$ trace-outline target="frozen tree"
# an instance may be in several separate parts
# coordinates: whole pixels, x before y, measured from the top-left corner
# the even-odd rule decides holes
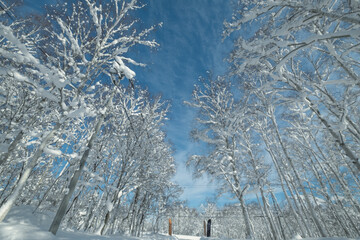
[[[216,179],[220,180],[223,184],[226,193],[229,191],[236,196],[240,203],[246,228],[245,237],[251,239],[254,235],[253,229],[246,205],[244,196],[247,190],[252,187],[259,188],[263,195],[266,187],[266,179],[270,168],[261,160],[261,150],[256,142],[256,133],[252,130],[253,120],[247,117],[248,113],[246,108],[242,107],[246,104],[246,100],[242,101],[236,101],[234,97],[231,83],[224,78],[219,77],[215,80],[210,80],[201,79],[201,84],[196,87],[193,93],[193,102],[187,103],[198,110],[199,115],[196,120],[199,124],[198,128],[193,130],[192,135],[195,139],[200,140],[208,144],[211,150],[208,156],[193,155],[187,163],[195,167],[195,176],[207,172]],[[270,221],[273,231],[275,231],[272,221]]]
[[[130,202],[128,210],[131,215],[130,227],[133,234],[138,235],[145,223],[145,219],[157,201],[169,199],[166,195],[176,187],[170,181],[174,168],[170,147],[165,141],[165,135],[160,128],[166,118],[167,106],[159,98],[151,99],[146,91],[137,89],[134,81],[135,73],[126,65],[130,64],[144,66],[124,56],[134,45],[157,46],[156,41],[146,40],[148,34],[154,27],[139,31],[136,21],[131,16],[132,11],[140,7],[136,1],[114,1],[101,2],[91,1],[81,1],[49,8],[47,17],[36,30],[31,30],[27,24],[25,30],[17,21],[10,25],[0,24],[1,46],[1,60],[4,64],[1,70],[1,126],[1,172],[8,177],[1,180],[5,187],[1,195],[0,216],[2,220],[16,201],[29,204],[37,203],[37,209],[52,208],[59,203],[59,196],[63,196],[60,206],[50,230],[55,234],[66,213],[66,220],[70,222],[83,219],[83,223],[77,222],[76,227],[88,230],[114,233],[125,220],[118,216]],[[122,87],[122,79],[126,79],[130,82],[128,91]],[[86,204],[88,199],[92,199],[92,204]],[[100,210],[105,206],[107,213]],[[139,198],[133,197],[138,192]]]
[[[60,124],[55,124],[58,120],[58,115],[56,111],[60,98],[56,93],[56,89],[66,86],[66,81],[63,75],[57,69],[53,69],[41,63],[34,53],[31,42],[26,35],[20,38],[16,36],[16,31],[13,30],[13,26],[6,26],[2,24],[0,32],[5,45],[2,49],[2,58],[6,63],[1,73],[5,75],[1,83],[3,87],[2,90],[8,89],[9,91],[5,93],[4,116],[2,120],[3,124],[3,135],[10,143],[5,146],[5,152],[1,157],[2,164],[8,160],[10,155],[17,147],[22,138],[27,134],[27,141],[25,140],[26,147],[33,146],[38,144],[38,147],[26,162],[26,166],[14,190],[0,209],[0,220],[4,218],[19,194],[32,170],[38,163],[38,161],[46,146],[56,131],[60,129]],[[23,91],[15,90],[16,87],[22,86]],[[34,105],[32,106],[28,105],[27,99]],[[52,87],[45,86],[51,81]],[[45,81],[51,75],[50,81]],[[14,111],[16,107],[19,111]],[[46,114],[39,114],[42,112]]]
[[[358,44],[359,40],[358,29],[360,24],[357,13],[358,5],[355,1],[314,1],[242,1],[239,5],[239,11],[235,13],[232,21],[225,23],[225,37],[234,31],[243,32],[252,30],[246,37],[241,37],[236,41],[234,50],[230,57],[235,74],[249,74],[253,79],[260,75],[266,76],[268,83],[263,86],[265,91],[270,87],[276,88],[280,94],[289,95],[301,106],[316,115],[327,132],[338,145],[354,166],[359,170],[358,153],[359,136],[358,121],[358,110],[353,107],[358,103],[359,85],[359,68],[356,57],[359,52]]]
[[[348,236],[358,236],[358,230],[352,212],[357,210],[358,202],[353,196],[358,194],[357,188],[347,191],[348,187],[356,185],[358,181],[359,159],[359,131],[358,126],[359,112],[357,108],[359,97],[359,66],[356,60],[359,50],[358,46],[359,38],[358,32],[359,22],[357,12],[359,5],[354,1],[240,1],[231,21],[225,23],[224,37],[234,33],[238,34],[234,49],[229,58],[232,65],[231,72],[239,81],[240,92],[246,97],[251,112],[257,117],[255,128],[259,132],[273,163],[284,195],[294,218],[303,236],[314,235],[313,227],[303,216],[310,217],[316,226],[315,231],[322,236],[341,234]],[[350,208],[346,208],[336,192],[334,184],[340,186],[348,196]],[[339,230],[329,227],[329,212],[337,221],[332,225]],[[324,204],[330,209],[324,213]],[[336,148],[337,152],[330,150]]]
[[[136,44],[146,45],[152,47],[156,46],[156,42],[143,40],[152,28],[140,32],[132,31],[133,22],[126,23],[125,18],[131,10],[138,8],[135,0],[127,3],[122,1],[111,1],[110,4],[97,4],[96,2],[84,1],[69,7],[69,17],[65,16],[62,18],[54,14],[51,22],[56,22],[62,33],[55,33],[53,36],[59,43],[53,51],[58,53],[61,61],[57,62],[65,72],[71,72],[74,77],[73,84],[82,92],[92,91],[90,87],[92,87],[101,80],[100,74],[106,75],[109,82],[110,79],[113,83],[112,89],[106,97],[106,103],[98,108],[100,114],[94,126],[94,130],[87,144],[87,148],[82,154],[80,161],[80,169],[74,173],[69,186],[69,191],[64,197],[53,223],[50,228],[50,231],[55,234],[65,213],[69,201],[71,197],[94,142],[100,130],[106,115],[106,111],[109,111],[112,104],[112,99],[117,89],[118,81],[125,77],[130,81],[134,80],[135,73],[124,64],[125,60],[131,63],[137,64],[132,60],[121,56],[127,52],[130,47]],[[66,103],[63,103],[66,109]]]
[[[286,239],[300,233],[303,237],[332,236],[358,237],[359,233],[356,223],[359,203],[357,199],[359,178],[358,172],[359,138],[358,124],[359,112],[357,108],[359,96],[359,86],[358,82],[359,66],[357,62],[359,37],[358,32],[359,23],[356,3],[350,1],[252,1],[240,1],[231,22],[225,22],[225,37],[235,32],[237,39],[229,59],[232,65],[230,78],[234,78],[231,83],[220,79],[204,81],[195,88],[190,105],[198,110],[197,125],[192,134],[195,138],[209,144],[209,155],[193,156],[189,161],[198,174],[206,172],[229,186],[225,191],[229,190],[239,198],[246,229],[246,237],[254,236],[251,228],[256,220],[259,228],[266,229],[273,239]],[[257,203],[249,204],[240,200],[244,188],[256,195]],[[285,197],[284,204],[279,203],[274,190]],[[261,221],[254,216],[259,214],[265,217]],[[250,211],[251,206],[260,211]]]

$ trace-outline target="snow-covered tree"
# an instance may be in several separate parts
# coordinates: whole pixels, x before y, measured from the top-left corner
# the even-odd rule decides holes
[[[231,21],[225,23],[224,37],[236,32],[237,39],[229,60],[232,65],[231,76],[238,78],[240,93],[237,97],[247,99],[249,113],[253,115],[255,131],[259,133],[277,174],[277,179],[284,195],[293,219],[298,227],[289,230],[290,236],[299,230],[303,236],[322,236],[335,235],[358,236],[358,227],[354,224],[356,217],[351,213],[357,211],[358,201],[353,198],[359,193],[356,187],[351,190],[344,190],[351,186],[357,185],[359,164],[359,132],[358,126],[359,112],[356,108],[359,102],[359,67],[357,63],[359,35],[358,34],[359,22],[357,14],[358,4],[354,1],[240,1]],[[336,194],[334,184],[340,186],[342,193],[348,196],[349,201],[346,207]],[[279,230],[273,232],[282,232],[282,237],[286,237],[286,229],[279,231],[281,221],[277,221]],[[314,225],[309,224],[309,217]]]
[[[250,238],[254,236],[254,232],[248,212],[244,197],[248,189],[253,187],[260,188],[263,195],[267,179],[269,168],[264,162],[261,154],[261,150],[256,142],[256,133],[252,130],[254,121],[248,117],[248,109],[244,107],[246,100],[242,101],[236,101],[233,92],[231,83],[224,78],[219,77],[215,80],[209,79],[201,79],[201,84],[195,87],[193,94],[193,101],[188,104],[198,110],[199,115],[196,119],[199,127],[193,130],[192,135],[196,140],[200,140],[208,144],[211,149],[209,155],[205,156],[195,155],[189,159],[188,164],[193,166],[195,171],[195,175],[200,175],[204,173],[208,173],[223,184],[223,191],[232,193],[239,200],[246,228],[245,237]]]
[[[164,200],[166,195],[177,187],[169,181],[175,170],[170,146],[166,142],[164,133],[161,128],[166,119],[167,105],[159,98],[153,98],[144,90],[138,89],[135,80],[135,74],[128,66],[129,64],[144,66],[125,56],[136,44],[155,48],[158,44],[153,40],[146,40],[153,27],[141,31],[131,13],[141,7],[136,0],[126,1],[112,0],[102,2],[86,0],[70,4],[58,5],[54,8],[49,7],[47,17],[42,19],[40,25],[31,29],[29,24],[22,28],[17,20],[6,26],[4,22],[0,26],[1,44],[0,59],[3,63],[0,73],[1,105],[1,158],[2,186],[0,216],[2,221],[14,202],[37,205],[36,209],[52,209],[60,204],[58,211],[50,228],[51,232],[55,234],[63,218],[77,228],[100,233],[114,233],[123,228],[125,219],[124,212],[136,211],[129,222],[132,234],[138,235],[144,225],[145,219],[157,201]],[[141,201],[134,199],[138,191]]]
[[[227,36],[236,30],[240,36],[244,36],[244,32],[252,32],[244,37],[239,37],[235,44],[234,50],[229,58],[233,65],[233,73],[247,75],[255,79],[261,75],[267,77],[267,83],[262,86],[265,91],[271,87],[287,98],[291,97],[302,109],[315,115],[320,121],[322,127],[326,129],[327,133],[340,148],[355,167],[360,170],[358,151],[359,139],[358,117],[359,112],[356,108],[359,92],[359,67],[357,62],[359,35],[359,22],[357,11],[359,6],[356,1],[335,0],[327,1],[241,1],[232,21],[225,23],[224,35]]]

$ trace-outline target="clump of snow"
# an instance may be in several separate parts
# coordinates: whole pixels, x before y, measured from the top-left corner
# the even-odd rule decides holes
[[[45,153],[55,156],[60,156],[62,154],[61,150],[49,148],[50,147],[46,147],[44,150]]]
[[[292,240],[304,239],[299,235],[301,234],[295,234],[297,235],[293,236]]]
[[[125,65],[121,58],[122,57],[117,56],[116,58],[115,56],[115,61],[113,65],[113,68],[119,73],[120,73],[124,74],[127,79],[133,79],[135,76],[136,75],[134,71],[133,71]]]
[[[113,208],[113,205],[109,199],[106,203],[107,209],[110,213],[111,212]]]

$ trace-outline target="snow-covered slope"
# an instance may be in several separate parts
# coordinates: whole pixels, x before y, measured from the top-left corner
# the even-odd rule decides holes
[[[113,236],[101,236],[92,234],[88,234],[81,232],[59,231],[56,236],[52,235],[48,230],[52,218],[52,214],[46,213],[32,213],[32,208],[28,206],[14,207],[5,220],[0,225],[0,240],[111,240],[160,240],[217,240],[220,238],[207,238],[203,237],[179,235],[169,236],[158,234],[145,234],[140,238],[121,235]],[[351,240],[347,238],[308,238],[305,240]],[[292,239],[302,239],[301,237],[297,236]]]
[[[51,214],[43,213],[38,213],[32,214],[32,208],[27,206],[23,206],[19,207],[14,207],[8,215],[4,222],[0,223],[0,240],[111,240],[134,240],[138,239],[151,240],[165,240],[176,239],[175,237],[171,237],[159,234],[146,234],[140,238],[125,236],[105,236],[93,235],[80,232],[59,231],[56,236],[52,235],[48,230],[52,218]]]

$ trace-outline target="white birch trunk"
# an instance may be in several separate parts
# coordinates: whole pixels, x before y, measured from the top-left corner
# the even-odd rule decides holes
[[[17,135],[8,148],[8,151],[1,156],[0,161],[0,166],[6,162],[9,157],[11,153],[16,147],[19,142],[20,142],[23,137],[24,132],[21,130]]]
[[[246,235],[245,238],[248,239],[253,239],[253,233],[250,219],[245,203],[244,199],[243,194],[240,194],[240,197],[238,197],[240,202],[240,204],[242,211],[245,223],[246,230],[245,235]]]
[[[267,200],[264,194],[264,191],[262,187],[260,187],[260,192],[262,200],[264,207],[265,214],[270,224],[270,227],[273,234],[275,240],[279,239],[280,237],[281,236],[277,233],[279,232],[274,221],[273,217],[272,217],[269,209],[269,205]]]
[[[287,160],[291,167],[294,173],[295,177],[298,182],[300,187],[306,203],[314,221],[322,237],[326,237],[329,235],[328,234],[321,223],[316,214],[311,204],[310,200],[306,191],[302,183],[301,184],[301,179],[295,167],[293,162],[288,153],[284,145],[281,137],[279,131],[273,112],[271,114],[271,119],[275,129],[275,132],[281,147],[285,155]]]
[[[342,149],[346,155],[351,161],[354,166],[356,167],[358,172],[360,172],[360,164],[359,159],[353,151],[342,141],[337,133],[333,130],[331,126],[326,119],[322,116],[320,112],[311,101],[310,99],[306,99],[308,100],[310,104],[309,105],[310,109],[315,113],[321,122],[325,127],[330,134],[335,140],[335,142],[339,144],[340,148],[342,148]]]
[[[21,176],[14,190],[11,195],[7,200],[0,208],[0,222],[2,222],[10,210],[20,194],[21,190],[25,187],[26,182],[30,175],[33,168],[37,165],[38,161],[38,160],[43,152],[44,149],[52,138],[54,134],[60,127],[60,123],[57,123],[51,131],[46,135],[41,144],[28,164],[25,170]]]
[[[261,212],[264,217],[263,216],[264,220],[264,223],[266,226],[267,231],[269,232],[272,239],[277,239],[277,235],[276,234],[271,228],[269,225],[270,225],[270,219],[268,219],[268,217],[265,212],[264,207],[261,202],[259,198],[257,193],[256,192],[256,197],[259,205],[260,207]]]
[[[282,215],[283,214],[278,203],[276,198],[273,192],[271,190],[270,192],[274,205],[274,207],[277,213],[277,217],[280,229],[282,236],[283,239],[287,239],[286,236],[285,230],[283,226],[281,221],[280,214]],[[285,224],[286,227],[290,235],[292,233],[288,225],[289,224]],[[285,222],[285,219],[284,220]]]
[[[273,163],[280,179],[281,188],[293,214],[296,221],[300,228],[302,236],[304,237],[312,235],[311,234],[311,232],[304,221],[304,219],[300,216],[302,220],[301,222],[297,213],[287,192],[284,185],[284,177],[281,169],[278,164],[277,160],[273,151],[270,146],[270,141],[267,136],[263,129],[261,129],[261,131],[262,137],[265,143],[267,152],[270,154]],[[305,223],[305,229],[304,227],[303,223],[304,225]],[[286,179],[285,182],[287,183]]]
[[[79,169],[76,170],[73,176],[70,181],[68,193],[64,196],[61,202],[57,212],[49,229],[49,231],[55,235],[56,235],[57,232],[60,226],[62,220],[66,212],[69,201],[72,195],[75,190],[77,183],[84,167],[87,159],[92,148],[95,140],[97,138],[97,134],[99,133],[101,126],[105,118],[106,110],[105,113],[101,115],[96,125],[93,133],[87,145],[87,148],[83,154],[81,159],[80,160],[80,164]],[[107,111],[112,101],[115,91],[113,91],[106,104],[105,108]]]

